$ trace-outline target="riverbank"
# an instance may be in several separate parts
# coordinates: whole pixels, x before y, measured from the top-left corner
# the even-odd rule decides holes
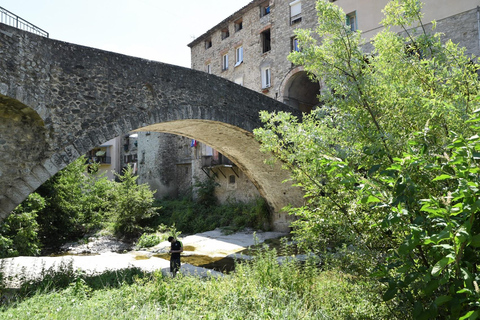
[[[131,268],[138,268],[146,272],[161,271],[164,275],[169,275],[169,260],[158,257],[159,254],[169,252],[170,242],[164,241],[156,246],[136,251],[129,251],[125,253],[119,253],[106,250],[104,244],[99,252],[95,251],[95,245],[90,245],[90,255],[78,254],[85,247],[89,248],[89,243],[71,247],[71,252],[78,252],[64,256],[26,257],[19,257],[2,259],[0,268],[5,280],[7,287],[16,288],[24,281],[38,280],[48,270],[56,271],[66,267],[78,270],[88,275],[94,275],[109,271]],[[217,228],[216,230],[179,238],[185,247],[183,256],[198,255],[220,258],[231,256],[257,243],[262,243],[268,239],[278,238],[286,235],[285,233],[275,232],[260,232],[246,231],[225,235]],[[186,275],[209,276],[222,276],[223,273],[186,263],[182,263],[181,273]],[[122,247],[117,243],[111,242],[112,248]]]

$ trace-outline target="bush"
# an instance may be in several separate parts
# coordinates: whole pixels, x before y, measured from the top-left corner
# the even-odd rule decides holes
[[[168,236],[166,235],[151,234],[143,233],[141,237],[138,240],[136,246],[139,248],[145,248],[152,247],[167,239]]]
[[[111,194],[111,206],[110,211],[114,221],[114,228],[117,235],[131,238],[141,235],[145,229],[148,221],[156,212],[153,207],[154,198],[153,197],[154,192],[150,190],[147,184],[136,185],[138,177],[134,176],[132,168],[129,166],[124,170],[123,175],[117,175],[120,182],[116,184]]]
[[[21,204],[4,220],[0,226],[0,258],[19,256],[20,255],[37,255],[40,253],[41,243],[38,234],[39,225],[36,220],[38,212],[42,210],[45,206],[45,201],[38,193],[33,193]]]
[[[46,206],[38,215],[39,231],[40,239],[44,245],[54,248],[59,246],[67,241],[82,237],[85,233],[90,232],[100,227],[105,214],[109,209],[110,204],[109,191],[113,186],[113,182],[107,180],[106,176],[93,173],[87,173],[87,165],[84,157],[82,156],[52,177],[38,189],[38,193],[44,197],[47,201]]]
[[[305,192],[305,205],[289,211],[297,217],[291,225],[300,243],[320,252],[335,246],[347,245],[336,252],[337,262],[353,272],[372,271],[372,262],[378,269],[373,275],[385,282],[384,301],[395,301],[402,317],[420,319],[474,319],[480,316],[479,301],[480,297],[478,263],[480,259],[480,238],[477,217],[480,206],[480,184],[478,172],[480,120],[479,112],[480,88],[478,58],[465,55],[465,49],[434,33],[436,24],[432,23],[432,33],[422,26],[422,2],[415,0],[393,0],[385,8],[384,28],[371,40],[373,52],[365,52],[361,35],[345,26],[345,12],[329,1],[317,1],[318,22],[315,35],[309,30],[296,30],[301,50],[290,54],[291,61],[325,84],[321,99],[323,105],[300,119],[286,113],[260,113],[265,126],[254,131],[264,151],[272,152],[292,172],[292,178]],[[354,246],[353,253],[347,249]]]
[[[263,198],[259,198],[247,203],[230,201],[226,204],[209,206],[199,205],[200,204],[185,198],[178,200],[173,200],[165,199],[161,201],[157,201],[156,204],[163,207],[158,211],[158,215],[153,218],[150,223],[152,227],[163,224],[171,226],[175,225],[177,229],[187,234],[198,233],[220,228],[225,228],[232,232],[248,228],[259,230],[268,230],[270,227],[270,216],[267,205]]]

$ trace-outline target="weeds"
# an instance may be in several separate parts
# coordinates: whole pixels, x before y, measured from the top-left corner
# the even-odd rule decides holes
[[[218,228],[222,228],[227,233],[232,233],[247,228],[252,228],[258,230],[269,230],[270,226],[270,217],[266,203],[262,198],[259,198],[247,203],[231,201],[225,204],[211,206],[200,204],[194,201],[187,199],[175,199],[177,200],[166,199],[155,202],[155,206],[162,206],[157,215],[150,222],[150,226],[154,227],[163,224],[171,226],[175,224],[176,228],[186,234],[200,233]]]

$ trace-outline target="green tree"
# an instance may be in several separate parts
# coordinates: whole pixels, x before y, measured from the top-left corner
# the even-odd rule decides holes
[[[477,233],[475,219],[477,193],[474,154],[478,153],[475,135],[478,129],[466,123],[478,106],[478,67],[476,58],[465,55],[465,50],[449,41],[441,42],[441,35],[430,32],[421,20],[421,3],[415,0],[391,1],[385,8],[384,30],[378,33],[370,44],[364,43],[359,32],[352,32],[345,24],[345,13],[333,3],[321,0],[317,2],[318,26],[315,34],[309,30],[299,30],[297,34],[301,50],[290,55],[292,62],[303,65],[312,78],[322,81],[323,87],[320,99],[324,105],[299,120],[287,113],[260,114],[265,126],[255,131],[264,151],[271,151],[292,173],[292,177],[305,191],[306,206],[289,210],[299,218],[293,224],[297,236],[305,246],[322,251],[328,248],[353,245],[356,253],[364,259],[350,261],[350,271],[376,272],[388,285],[384,297],[387,301],[396,296],[402,303],[397,309],[406,308],[415,318],[456,317],[465,314],[475,317],[478,289],[475,285],[477,251],[472,243]],[[399,33],[391,31],[391,27],[400,27],[403,31]],[[383,259],[388,251],[388,262]],[[462,211],[446,209],[456,207]]]
[[[4,220],[0,226],[0,257],[2,258],[23,255],[28,256],[40,254],[41,244],[38,234],[39,227],[36,220],[38,212],[40,212],[45,206],[45,201],[38,193],[33,193],[21,204]]]
[[[139,236],[145,231],[147,222],[156,212],[153,206],[154,198],[153,193],[147,184],[137,184],[138,176],[133,175],[133,169],[129,166],[124,170],[122,175],[116,174],[121,183],[117,183],[112,191],[111,198],[112,204],[110,213],[113,218],[115,232],[119,235],[129,238]]]
[[[47,199],[47,206],[38,216],[38,221],[40,225],[40,235],[45,245],[55,247],[67,241],[83,236],[86,232],[90,232],[100,227],[104,212],[109,210],[110,203],[108,190],[112,188],[112,182],[108,181],[104,174],[94,173],[98,170],[90,170],[91,174],[87,172],[87,164],[85,158],[82,156],[70,164],[51,178],[39,188],[38,192]]]

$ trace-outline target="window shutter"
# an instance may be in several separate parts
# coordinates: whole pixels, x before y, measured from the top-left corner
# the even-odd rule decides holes
[[[301,14],[301,1],[298,0],[291,3],[290,2],[291,12],[291,17],[294,17]]]

